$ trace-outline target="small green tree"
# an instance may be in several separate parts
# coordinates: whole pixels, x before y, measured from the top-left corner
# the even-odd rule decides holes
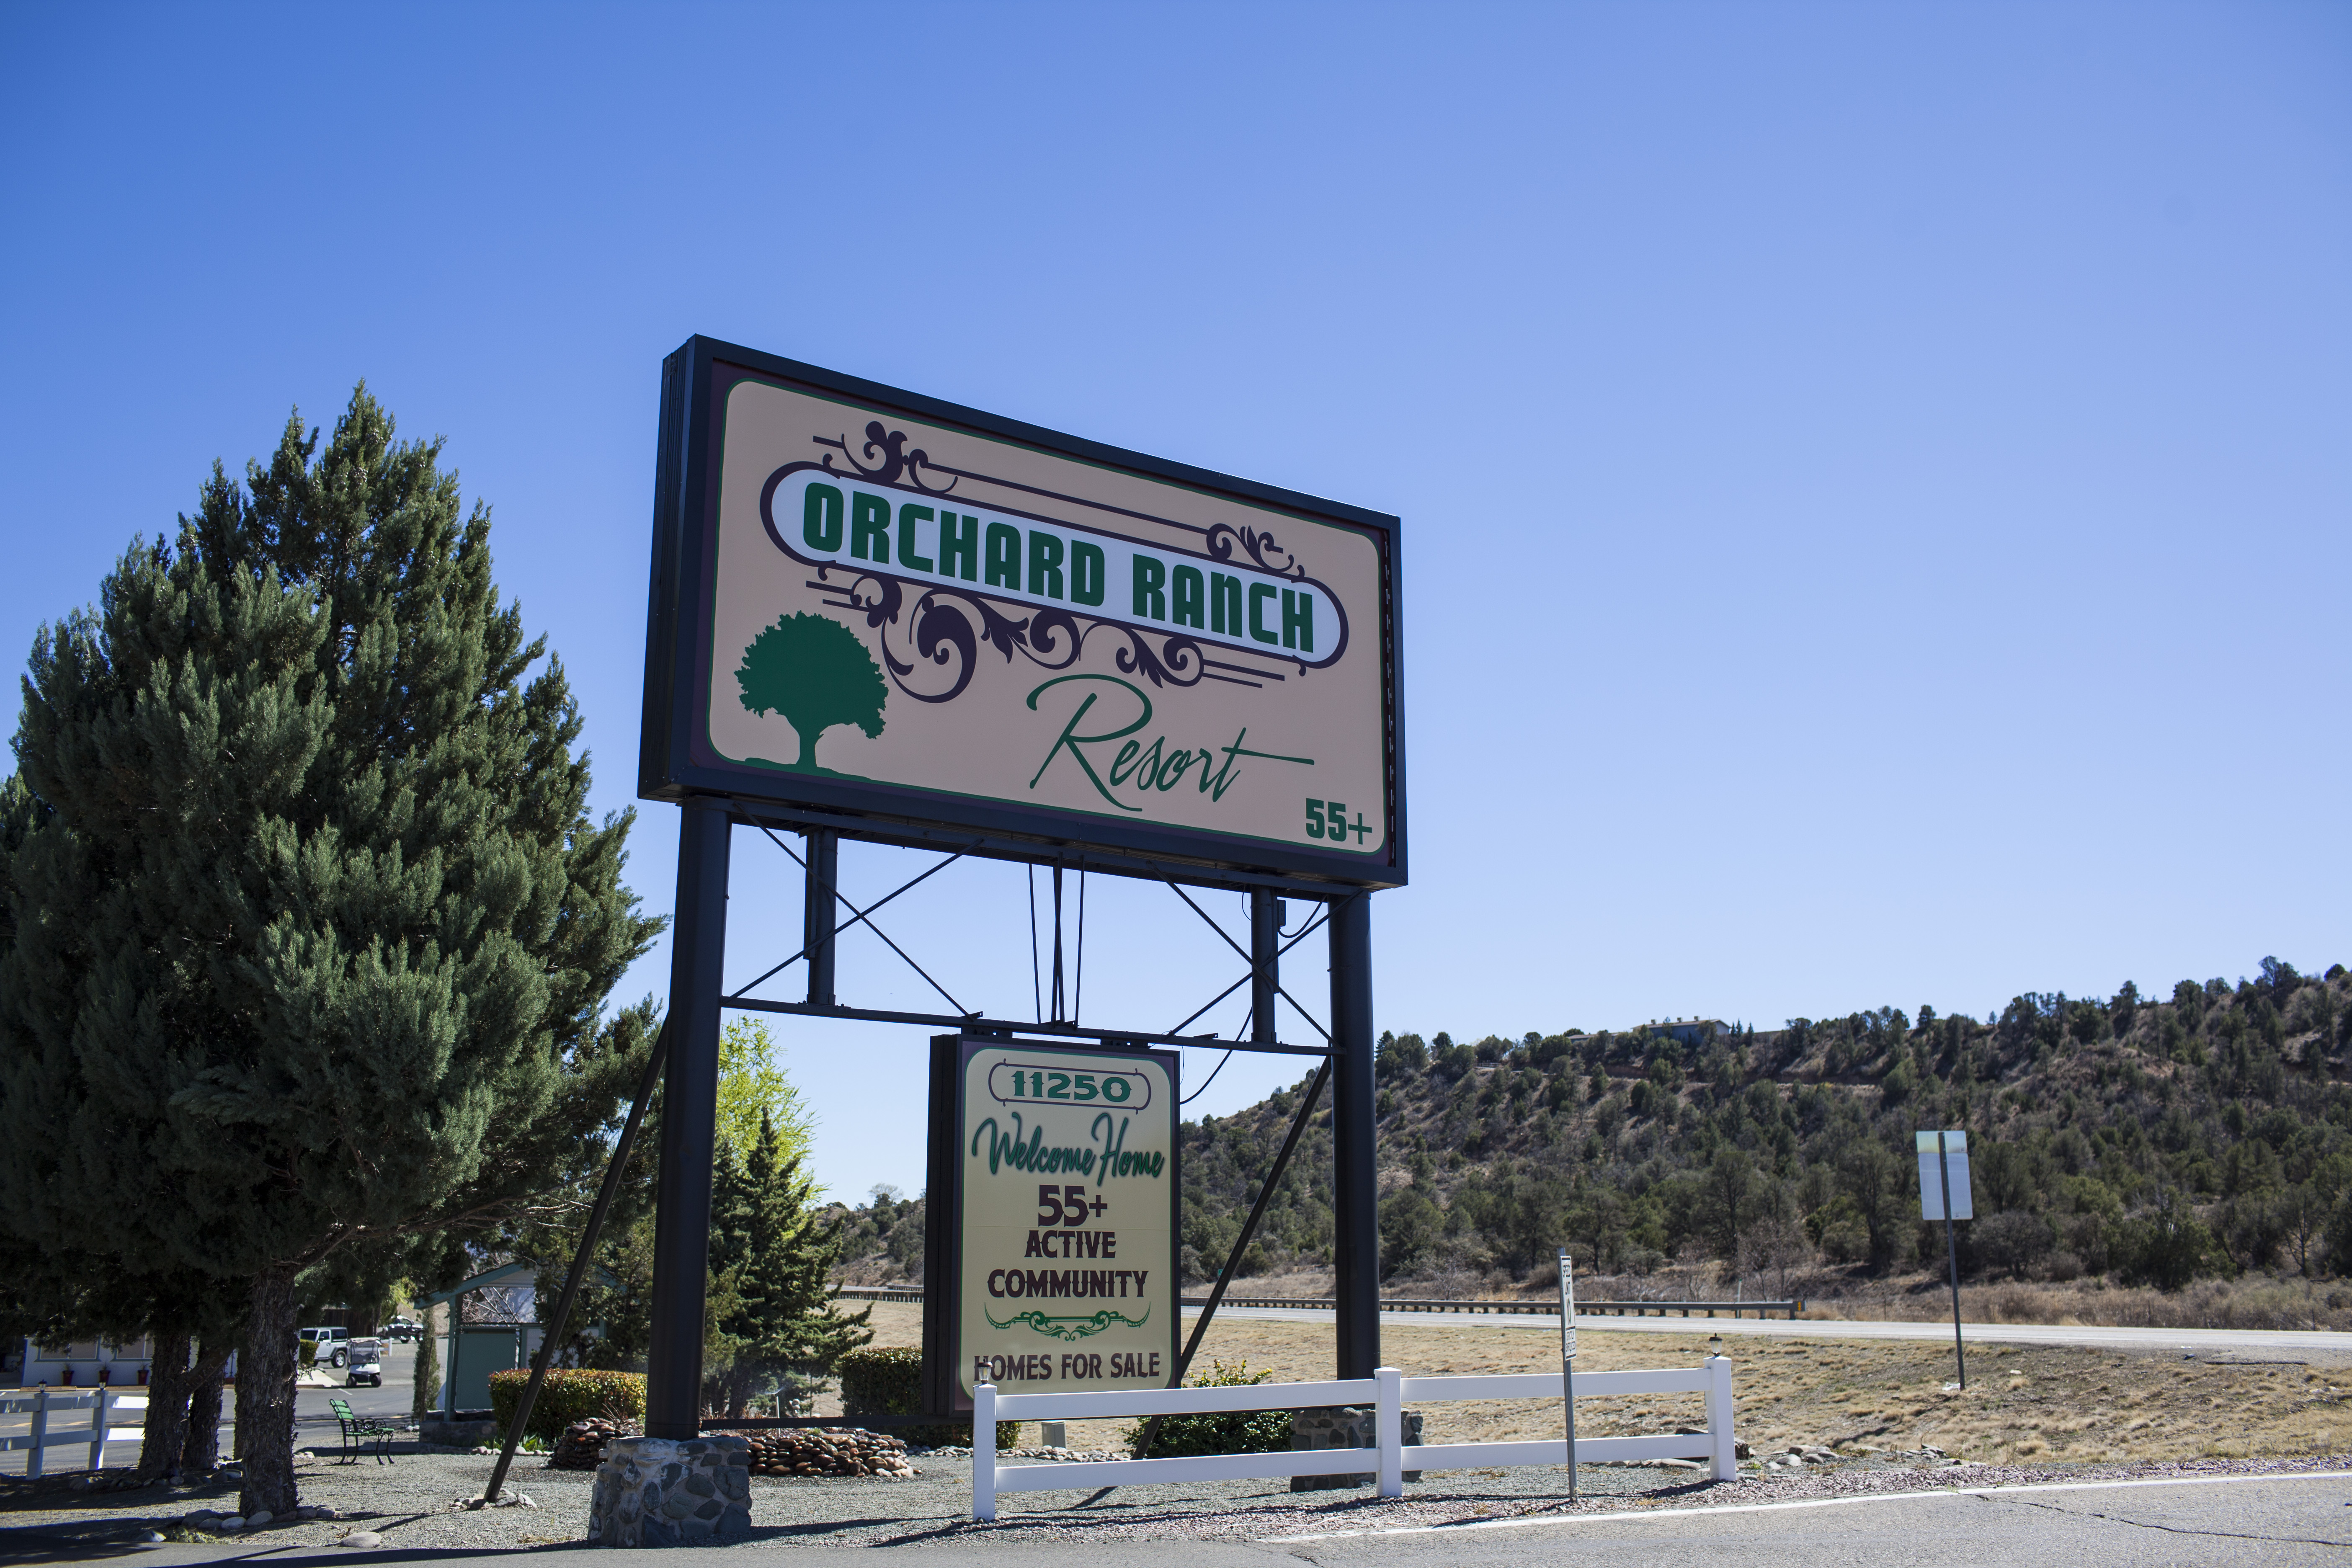
[[[716,1135],[740,1152],[750,1152],[759,1141],[763,1118],[772,1118],[782,1153],[785,1159],[800,1159],[808,1152],[814,1122],[778,1059],[772,1030],[764,1018],[739,1016],[729,1020],[720,1037]]]
[[[421,1419],[436,1407],[441,1379],[438,1329],[439,1307],[426,1307],[422,1315],[423,1333],[418,1344],[413,1376],[412,1417]]]
[[[803,613],[780,618],[748,645],[737,674],[743,707],[758,715],[779,711],[793,725],[801,747],[794,767],[815,770],[817,740],[824,730],[839,724],[854,724],[870,738],[882,733],[887,689],[877,664],[853,631],[827,616]]]
[[[660,1111],[657,1101],[647,1116],[568,1325],[559,1333],[560,1359],[583,1368],[643,1371],[650,1345],[656,1162]],[[745,1156],[759,1146],[765,1129],[782,1163],[803,1161],[810,1146],[814,1121],[778,1058],[777,1046],[766,1020],[739,1016],[730,1020],[720,1037],[717,1128],[719,1164],[714,1174],[714,1225],[724,1225],[730,1197],[742,1186]],[[578,1221],[603,1173],[593,1167],[556,1213],[514,1230],[506,1245],[517,1254],[540,1260],[538,1288],[541,1300],[556,1300],[578,1239]],[[736,1279],[715,1258],[706,1293],[705,1380],[716,1380],[743,1354],[735,1301]]]
[[[745,1156],[726,1151],[715,1180],[711,1265],[714,1281],[710,1363],[706,1372],[707,1400],[713,1409],[740,1418],[749,1399],[774,1390],[791,1380],[829,1375],[844,1353],[870,1341],[869,1309],[845,1315],[834,1297],[829,1275],[842,1250],[842,1226],[818,1212],[814,1184],[797,1158],[788,1156],[773,1117],[763,1112],[757,1139]]]

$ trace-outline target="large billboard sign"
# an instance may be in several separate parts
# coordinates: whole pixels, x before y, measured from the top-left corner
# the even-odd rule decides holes
[[[698,337],[667,363],[640,793],[655,799],[711,795],[1372,888],[1405,881],[1394,518],[1142,457]]]
[[[925,1273],[927,1353],[941,1375],[933,1409],[971,1410],[973,1386],[985,1380],[1007,1391],[1098,1391],[1165,1387],[1173,1373],[1180,1321],[1178,1060],[1174,1053],[1076,1047],[971,1037],[942,1037],[934,1041],[931,1153]]]

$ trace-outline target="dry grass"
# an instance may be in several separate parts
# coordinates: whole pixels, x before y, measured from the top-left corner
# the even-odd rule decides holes
[[[2014,1281],[1961,1287],[1962,1311],[1969,1321],[2021,1324],[2283,1330],[2352,1330],[2352,1294],[2343,1288],[2251,1275],[2235,1281],[2204,1280],[2173,1292],[2087,1281],[2062,1283]],[[1923,1277],[1823,1299],[1808,1298],[1807,1318],[1823,1320],[1933,1320],[1949,1316],[1949,1295],[1941,1280]]]
[[[1958,1457],[1995,1463],[2287,1457],[2330,1453],[2352,1444],[2352,1362],[2313,1356],[2309,1366],[2242,1360],[2189,1362],[2169,1354],[2026,1346],[1971,1352],[1969,1388],[1948,1389],[1954,1369],[1948,1349],[1823,1340],[1740,1342],[1734,1366],[1738,1433],[1759,1451],[1792,1442],[1901,1450],[1929,1443]],[[1386,1324],[1382,1330],[1382,1361],[1413,1373],[1556,1371],[1558,1339],[1523,1327]],[[1334,1331],[1330,1324],[1221,1317],[1204,1342],[1202,1356],[1267,1368],[1282,1382],[1331,1376]],[[1551,1437],[1560,1427],[1557,1401],[1469,1402],[1424,1408],[1430,1441]],[[1580,1401],[1580,1435],[1598,1436],[1704,1426],[1702,1400],[1690,1396]],[[1580,1333],[1580,1371],[1676,1364],[1697,1359],[1703,1342],[1588,1330]],[[881,1303],[874,1310],[878,1343],[919,1344],[920,1307]],[[1122,1423],[1071,1423],[1073,1447],[1110,1447]]]

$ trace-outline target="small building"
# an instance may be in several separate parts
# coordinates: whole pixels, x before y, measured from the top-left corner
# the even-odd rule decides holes
[[[119,1343],[100,1340],[75,1342],[55,1345],[39,1345],[30,1339],[19,1340],[7,1370],[15,1374],[18,1387],[53,1386],[145,1385],[152,1369],[152,1347],[147,1338]]]
[[[450,1327],[441,1337],[442,1385],[434,1405],[454,1417],[457,1412],[489,1408],[489,1377],[494,1372],[529,1368],[545,1332],[536,1319],[536,1294],[526,1289],[535,1282],[536,1266],[519,1263],[498,1268],[423,1300],[426,1312],[446,1302],[450,1308]],[[496,1321],[464,1322],[464,1297],[487,1292],[499,1306]],[[528,1310],[514,1298],[529,1297]]]

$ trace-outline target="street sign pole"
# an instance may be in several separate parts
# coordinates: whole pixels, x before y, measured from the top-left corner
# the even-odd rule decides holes
[[[1959,1387],[1965,1392],[1966,1378],[1957,1268],[1957,1254],[1950,1189],[1950,1174],[1946,1133],[1940,1131],[1937,1133],[1938,1163],[1943,1199],[1942,1207],[1948,1247],[1948,1268],[1952,1300],[1956,1360]]]
[[[1572,1262],[1568,1248],[1558,1249],[1562,1348],[1564,1404],[1570,1499],[1572,1505],[1578,1500],[1578,1480],[1573,1373],[1573,1361],[1576,1355]]]

